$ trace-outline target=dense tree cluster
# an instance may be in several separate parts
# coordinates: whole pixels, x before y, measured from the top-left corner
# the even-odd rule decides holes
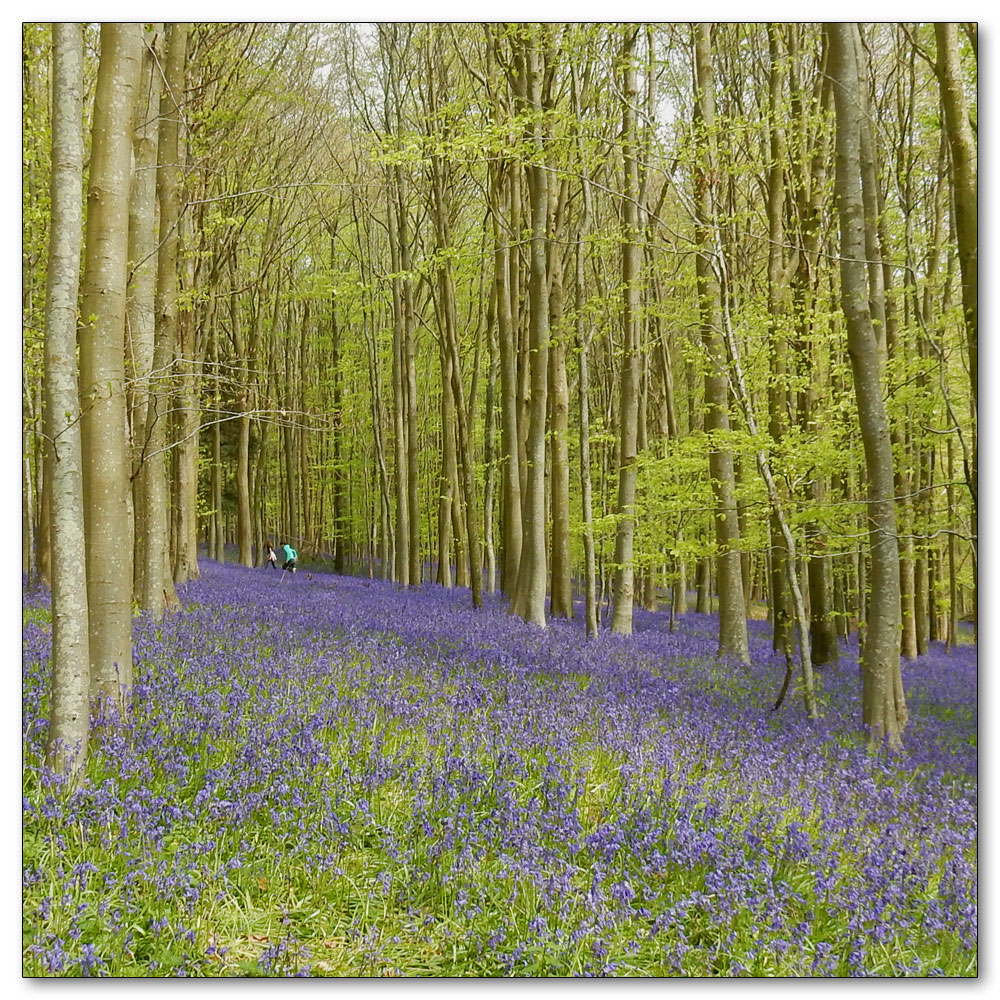
[[[588,629],[630,634],[635,605],[687,614],[690,584],[698,611],[719,610],[718,652],[748,662],[747,619],[767,615],[790,670],[797,655],[807,713],[817,712],[812,672],[837,659],[839,640],[855,628],[864,640],[864,723],[895,745],[907,720],[900,665],[975,616],[977,568],[977,32],[969,24],[174,24],[24,25],[23,570],[52,584],[54,606],[53,760],[87,736],[87,693],[127,709],[133,602],[155,618],[180,606],[174,587],[198,575],[199,544],[210,558],[262,566],[265,540],[289,540],[306,558],[346,572],[469,588],[474,606],[499,587],[526,622],[584,614]]]

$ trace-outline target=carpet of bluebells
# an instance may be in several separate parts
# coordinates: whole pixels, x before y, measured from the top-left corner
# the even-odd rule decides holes
[[[911,720],[901,755],[869,751],[857,731],[859,680],[856,643],[819,676],[824,717],[810,724],[792,690],[778,712],[770,710],[785,667],[771,652],[766,622],[752,622],[750,669],[715,659],[716,619],[688,613],[670,633],[667,613],[636,612],[634,636],[586,640],[581,622],[554,622],[544,631],[509,617],[499,596],[474,613],[467,593],[429,585],[404,593],[388,583],[305,572],[287,575],[202,562],[203,577],[181,589],[187,611],[156,625],[136,618],[134,711],[126,725],[99,722],[84,783],[68,792],[43,767],[51,629],[46,593],[25,594],[23,643],[24,729],[23,969],[26,975],[605,975],[706,976],[975,975],[977,971],[977,691],[975,646],[933,651],[904,667]]]

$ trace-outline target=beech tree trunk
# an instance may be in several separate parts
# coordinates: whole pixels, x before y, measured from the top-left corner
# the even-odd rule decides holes
[[[200,372],[194,311],[177,314],[175,345],[178,379],[175,401],[175,475],[173,485],[175,508],[173,571],[174,582],[179,584],[200,577],[197,548],[198,535],[197,502],[200,413],[198,383]],[[173,110],[177,131],[177,152],[172,162],[177,170],[182,167],[184,123],[180,110],[184,87],[183,69],[186,59],[188,29],[186,24],[175,23],[171,31],[183,37],[183,50],[178,52],[181,76],[177,88],[172,87],[174,103]],[[179,246],[185,235],[185,215],[179,213],[179,203],[176,228]],[[184,265],[188,273],[185,277],[187,288],[193,284],[193,261]]]
[[[239,415],[236,463],[237,533],[239,564],[248,568],[253,567],[253,535],[251,511],[250,472],[250,403],[251,381],[249,368],[252,360],[257,356],[257,351],[251,350],[248,355],[242,323],[240,298],[237,291],[238,287],[237,258],[234,250],[231,262],[230,316],[233,344],[236,360],[235,384],[236,408]],[[258,307],[254,325],[255,340],[259,340],[262,311],[262,304]]]
[[[708,359],[708,370],[705,377],[706,431],[729,431],[728,388],[725,370],[726,360],[720,325],[720,289],[713,262],[715,215],[715,122],[714,73],[712,68],[709,24],[700,23],[695,26],[695,48],[696,92],[695,115],[700,154],[696,170],[696,241],[699,248],[696,261],[702,340]],[[731,451],[712,442],[709,465],[716,502],[715,523],[719,609],[719,655],[731,655],[744,663],[750,663],[743,592],[733,458]]]
[[[497,332],[500,360],[501,492],[501,587],[510,597],[514,593],[521,556],[523,530],[522,525],[518,439],[518,420],[516,386],[516,351],[508,279],[510,253],[507,235],[503,228],[502,207],[504,189],[514,182],[511,178],[513,166],[497,166],[491,190],[494,246],[494,285],[497,303]]]
[[[551,570],[550,611],[553,617],[572,618],[574,612],[570,556],[570,513],[568,436],[569,432],[569,389],[566,359],[566,333],[562,328],[563,307],[562,236],[568,181],[564,180],[560,185],[550,185],[550,211],[552,240],[548,255],[550,325],[554,334],[550,350],[549,385],[548,389],[551,417],[550,454],[551,482]]]
[[[953,484],[954,478],[954,452],[952,436],[949,435],[947,442],[947,471],[948,483],[946,491],[948,510],[948,547],[949,607],[946,652],[950,652],[957,643],[958,609],[956,558],[956,530],[954,506],[955,501]]]
[[[337,294],[333,288],[330,299],[331,321],[331,339],[332,411],[331,444],[333,469],[330,485],[332,492],[331,504],[332,508],[334,572],[342,574],[346,571],[348,545],[344,482],[347,473],[343,466],[342,441],[344,430],[343,405],[343,380],[341,342],[341,331],[338,317]],[[335,228],[331,235],[331,270],[336,270],[337,263],[336,244],[337,237]]]
[[[935,23],[937,47],[937,73],[940,83],[946,130],[950,147],[954,190],[955,229],[958,247],[973,423],[972,455],[967,474],[972,503],[971,538],[973,553],[973,598],[977,641],[978,637],[978,435],[976,425],[978,417],[978,203],[977,142],[970,125],[957,42],[957,24],[950,22]]]
[[[403,284],[404,325],[403,332],[403,358],[406,392],[407,461],[408,468],[407,485],[409,493],[407,507],[409,522],[408,540],[409,548],[409,580],[412,585],[419,584],[422,579],[420,551],[419,457],[419,446],[417,412],[416,347],[411,279],[407,278]],[[405,268],[409,269],[409,248],[404,246],[401,254]]]
[[[22,422],[21,445],[22,451],[21,466],[22,510],[21,514],[22,536],[21,542],[22,572],[29,586],[33,583],[35,564],[35,500],[34,479],[32,467],[32,451],[34,450],[37,463],[45,446],[44,440],[37,432],[37,416],[34,410],[31,387],[28,380],[27,372],[22,370]],[[41,442],[41,448],[34,442]]]
[[[485,569],[487,593],[492,594],[496,593],[496,560],[493,522],[496,475],[496,392],[499,363],[495,334],[495,296],[491,295],[486,332],[488,340],[488,362],[489,368],[485,404],[484,457],[485,472],[483,529]]]
[[[784,162],[786,151],[782,126],[784,63],[778,36],[780,26],[770,23],[768,27],[770,65],[769,84],[769,148],[771,160],[767,175],[768,197],[767,202],[769,241],[768,262],[768,309],[771,325],[768,341],[771,368],[768,384],[768,428],[772,441],[779,447],[786,433],[787,412],[786,365],[787,348],[783,320],[787,311],[787,292],[790,267],[786,259],[783,217],[785,205]],[[771,511],[770,542],[771,571],[769,581],[774,650],[790,653],[792,616],[791,597],[788,581],[786,545],[776,511]]]
[[[848,346],[854,379],[868,480],[868,515],[871,561],[871,603],[862,662],[863,695],[863,720],[875,742],[886,738],[892,747],[899,746],[907,718],[899,660],[900,594],[891,442],[879,375],[879,348],[868,304],[869,288],[866,276],[865,213],[862,193],[860,87],[855,45],[859,35],[856,23],[831,23],[826,26],[831,46],[831,64],[837,120],[835,189],[841,234],[841,300],[848,333]]]
[[[209,556],[219,562],[224,562],[225,544],[225,522],[223,510],[223,484],[221,417],[222,402],[221,389],[221,357],[219,346],[218,326],[214,321],[214,311],[210,335],[213,372],[211,427],[212,458],[210,483],[211,499],[211,512],[209,522]]]
[[[160,124],[157,159],[156,188],[160,220],[156,286],[154,302],[155,338],[153,369],[157,374],[150,389],[146,422],[146,447],[141,472],[146,536],[140,605],[155,620],[159,620],[167,608],[178,605],[170,562],[170,534],[165,456],[170,403],[167,375],[173,364],[177,334],[177,280],[178,224],[180,208],[179,105],[183,89],[188,26],[176,23],[169,26],[166,44],[165,79],[160,98]]]
[[[402,289],[400,239],[401,224],[399,220],[401,210],[398,199],[396,205],[389,205],[390,233],[390,250],[394,275],[392,281],[393,327],[393,362],[392,366],[394,467],[396,475],[394,495],[397,545],[394,560],[394,581],[404,586],[409,585],[409,501],[407,447],[406,399],[404,326],[405,322]]]
[[[593,209],[588,167],[583,154],[582,137],[577,137],[582,177],[583,211],[575,249],[575,278],[574,297],[576,346],[579,352],[578,371],[580,472],[584,554],[584,604],[587,638],[595,638],[598,632],[596,564],[593,525],[593,491],[591,470],[589,349],[592,336],[585,317],[585,272],[584,263],[585,241],[590,232]],[[575,114],[580,118],[581,108],[581,96],[575,71],[571,68],[572,99]]]
[[[101,53],[94,110],[82,294],[82,325],[80,331],[80,388],[83,411],[81,424],[82,436],[92,697],[113,702],[123,714],[132,684],[131,611],[133,550],[127,503],[131,468],[126,436],[127,414],[124,378],[125,308],[127,279],[128,213],[131,167],[131,132],[141,59],[141,30],[138,24],[103,23],[101,29]]]
[[[454,434],[454,405],[452,393],[450,353],[446,351],[442,343],[440,347],[441,383],[440,413],[441,417],[441,461],[439,477],[438,516],[438,582],[447,589],[453,586],[451,559],[452,544],[454,540],[456,520],[453,509],[457,501],[455,490],[457,479]],[[456,557],[456,576],[458,570]]]
[[[639,396],[639,313],[638,181],[635,118],[637,83],[634,60],[637,29],[628,27],[622,50],[622,135],[624,170],[622,217],[624,241],[622,253],[623,309],[623,353],[620,377],[620,423],[617,516],[618,520],[614,556],[615,570],[613,596],[612,633],[631,635],[634,594],[634,557],[636,470]]]
[[[157,159],[163,47],[163,26],[161,22],[145,32],[141,74],[132,144],[134,165],[129,208],[129,255],[130,277],[127,304],[128,369],[132,385],[128,395],[130,436],[132,448],[132,485],[134,520],[134,566],[133,597],[142,607],[143,575],[147,561],[146,546],[148,539],[146,517],[148,508],[144,496],[143,460],[147,434],[146,422],[152,380],[166,378],[165,373],[154,373],[155,326],[156,244],[155,236]]]
[[[527,165],[531,224],[529,294],[529,348],[530,382],[529,430],[526,446],[526,487],[523,508],[523,544],[515,594],[510,610],[529,622],[541,626],[546,625],[545,604],[547,576],[545,534],[545,450],[549,342],[548,305],[546,266],[546,227],[548,204],[548,173],[544,165],[544,138],[542,122],[536,117],[530,126],[528,138],[536,161]],[[541,112],[542,58],[535,39],[529,35],[523,42],[527,103],[537,117]]]
[[[48,765],[58,772],[76,777],[85,766],[89,725],[89,641],[79,396],[76,367],[76,328],[82,222],[83,128],[83,40],[81,23],[53,23],[53,67],[51,221],[47,274],[45,336],[45,432],[53,451],[51,503],[52,549],[51,583],[52,599],[52,690],[46,753]]]

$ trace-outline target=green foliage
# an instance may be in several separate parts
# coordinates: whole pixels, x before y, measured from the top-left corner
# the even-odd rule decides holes
[[[767,25],[719,24],[712,29],[716,162],[710,177],[724,255],[724,294],[760,433],[752,441],[734,403],[729,434],[704,435],[704,378],[711,368],[702,342],[692,210],[701,124],[693,121],[691,25],[667,24],[637,27],[642,232],[630,236],[622,228],[621,24],[582,24],[261,24],[193,23],[183,112],[185,144],[180,309],[199,353],[207,351],[213,321],[220,342],[219,381],[202,377],[202,401],[231,415],[245,377],[254,414],[251,447],[256,496],[270,531],[285,509],[289,413],[304,413],[296,446],[306,451],[305,496],[319,548],[330,547],[333,485],[342,488],[349,539],[361,559],[394,531],[396,401],[393,396],[393,295],[407,285],[415,341],[417,442],[422,555],[436,551],[441,450],[440,275],[451,278],[465,398],[477,387],[471,430],[477,488],[501,467],[498,399],[494,398],[495,452],[487,469],[485,394],[496,334],[491,194],[499,172],[517,181],[521,217],[515,221],[508,187],[499,206],[499,233],[511,253],[519,374],[528,364],[530,218],[525,169],[538,156],[530,134],[538,125],[551,195],[547,252],[562,262],[562,315],[550,333],[566,345],[570,394],[570,493],[573,572],[581,569],[583,524],[579,478],[577,321],[589,345],[592,471],[598,556],[607,565],[615,532],[623,307],[622,250],[629,238],[642,245],[639,287],[646,445],[638,457],[636,563],[654,570],[714,553],[714,504],[706,460],[710,448],[727,448],[740,464],[741,549],[761,557],[767,550],[769,505],[755,463],[759,446],[772,464],[783,503],[800,542],[819,531],[838,554],[863,547],[864,460],[840,303],[832,152],[833,111],[822,109],[822,29],[818,24],[778,26],[784,83],[774,111],[770,107]],[[938,84],[907,35],[933,54],[934,25],[866,25],[881,188],[880,235],[891,273],[896,345],[885,360],[884,385],[900,471],[933,454],[934,479],[911,514],[914,532],[931,534],[946,516],[967,536],[971,512],[968,490],[959,487],[953,514],[944,511],[944,433],[957,419],[967,444],[973,437],[948,182],[943,170]],[[23,350],[26,385],[41,379],[48,193],[50,27],[28,23],[23,26]],[[770,315],[767,183],[774,128],[784,140],[784,314]],[[544,58],[544,108],[533,108],[520,97],[519,42],[535,41]],[[793,265],[809,197],[815,200],[818,245],[803,292]],[[235,422],[223,423],[223,510],[234,515]],[[410,263],[391,257],[389,236],[400,180]],[[86,27],[86,133],[89,137],[98,27]],[[769,392],[785,393],[784,432],[774,441],[768,429]],[[958,31],[967,80],[972,89],[978,73],[964,30]],[[677,434],[666,433],[667,351]],[[576,315],[576,253],[583,257],[582,315]],[[972,581],[967,542],[960,542],[960,579]],[[500,491],[494,479],[494,544],[499,549]],[[233,300],[242,324],[242,356],[238,356],[231,311]],[[784,374],[774,372],[775,345],[784,344]],[[334,362],[333,309],[337,313],[339,357]],[[445,210],[440,232],[433,214],[439,197]],[[340,458],[332,457],[334,428],[340,428]],[[965,456],[954,438],[957,478]],[[211,433],[202,433],[202,454],[210,454]]]

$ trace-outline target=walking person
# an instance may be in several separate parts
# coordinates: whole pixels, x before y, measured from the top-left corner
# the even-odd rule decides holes
[[[277,557],[275,552],[269,541],[265,542],[266,548],[266,564],[269,568],[276,569],[277,567]]]
[[[281,544],[285,560],[282,569],[294,573],[296,568],[297,552],[288,542]]]

